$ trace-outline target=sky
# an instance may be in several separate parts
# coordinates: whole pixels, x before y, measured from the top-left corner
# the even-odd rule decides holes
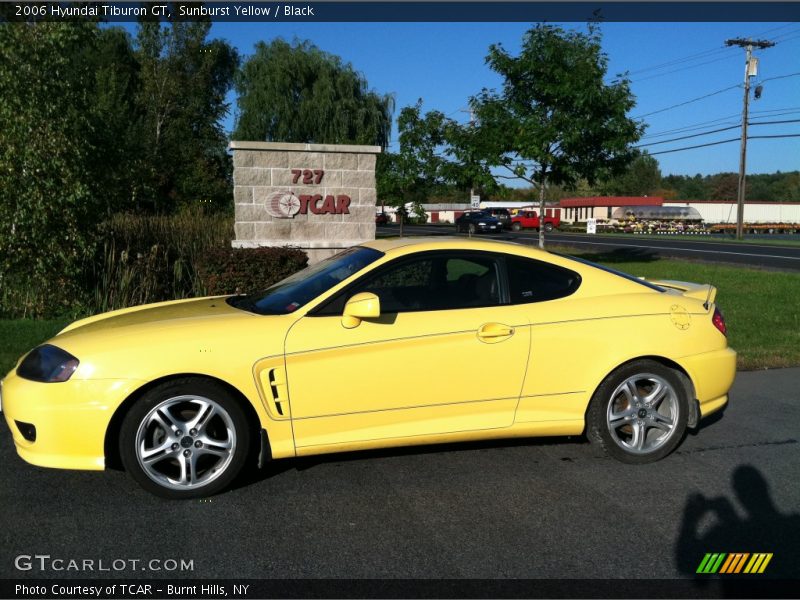
[[[725,39],[747,37],[776,41],[776,46],[755,52],[759,59],[758,76],[751,79],[752,85],[763,84],[762,97],[751,102],[751,121],[800,120],[800,23],[603,23],[603,48],[609,59],[609,79],[627,70],[638,105],[630,112],[648,125],[642,145],[741,124],[745,51],[738,47],[725,47]],[[396,95],[396,116],[401,108],[422,99],[424,110],[438,109],[455,120],[468,121],[467,99],[484,88],[499,88],[502,80],[484,64],[489,44],[500,43],[513,55],[519,51],[522,36],[532,23],[310,23],[295,22],[217,23],[212,26],[211,37],[225,39],[236,47],[245,58],[253,53],[256,42],[277,37],[307,39],[326,51],[340,56],[365,76],[372,90]],[[702,175],[720,172],[738,172],[740,146],[738,142],[656,155],[663,174]],[[748,145],[747,173],[800,170],[800,137],[780,139],[752,139]],[[738,137],[738,128],[646,147],[651,153]],[[800,134],[800,122],[752,126],[749,135]],[[231,131],[235,117],[235,95],[231,92],[232,111],[224,125]],[[698,101],[668,108],[727,88],[733,88]],[[586,31],[582,23],[567,23],[564,27]],[[390,149],[396,149],[396,128]]]

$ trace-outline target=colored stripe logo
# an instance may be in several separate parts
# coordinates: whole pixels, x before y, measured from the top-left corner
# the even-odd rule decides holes
[[[762,574],[773,557],[773,553],[706,553],[696,571],[699,574],[738,574],[742,573],[749,574]]]

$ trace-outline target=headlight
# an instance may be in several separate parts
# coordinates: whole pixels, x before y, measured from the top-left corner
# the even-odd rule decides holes
[[[27,355],[17,369],[17,375],[23,378],[39,382],[50,383],[67,381],[79,366],[79,360],[67,352],[57,347],[47,344],[36,348]]]
[[[484,222],[479,222],[478,225],[480,226],[484,226],[487,224]]]

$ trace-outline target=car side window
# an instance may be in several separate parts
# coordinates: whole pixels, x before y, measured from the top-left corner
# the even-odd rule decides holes
[[[568,269],[554,265],[520,257],[507,257],[506,262],[511,304],[520,304],[547,301],[569,296],[577,290],[580,285],[580,275]]]
[[[389,313],[418,310],[426,310],[431,301],[430,296],[435,289],[433,275],[434,261],[430,259],[424,259],[403,264],[394,269],[390,269],[367,283],[363,288],[359,287],[351,293],[356,293],[364,291],[374,293],[379,297],[381,304],[381,312]]]
[[[380,300],[382,313],[387,314],[404,312],[444,310],[491,306],[501,304],[499,260],[490,255],[459,253],[439,253],[408,260],[401,260],[395,265],[389,265],[374,276],[366,276],[364,280],[357,283],[315,314],[322,315],[341,314],[346,299],[360,292],[370,292],[376,294]]]

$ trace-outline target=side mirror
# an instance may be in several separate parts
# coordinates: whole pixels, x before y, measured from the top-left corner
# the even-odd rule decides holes
[[[361,323],[362,319],[369,318],[375,318],[380,316],[380,301],[377,295],[367,292],[363,292],[355,295],[349,299],[345,305],[342,318],[342,326],[348,329],[357,327]]]

